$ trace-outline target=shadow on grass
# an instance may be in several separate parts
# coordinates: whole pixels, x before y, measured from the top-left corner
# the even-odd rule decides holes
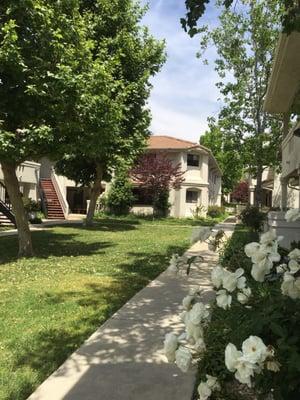
[[[80,256],[103,253],[103,249],[114,246],[112,242],[105,241],[101,242],[93,242],[91,243],[82,241],[78,239],[78,234],[74,233],[60,233],[46,230],[48,231],[33,232],[32,234],[35,257],[38,258],[47,258],[51,256],[57,257],[66,256],[71,256],[75,257]],[[0,264],[16,261],[17,257],[18,241],[16,236],[0,237]]]
[[[52,222],[54,223],[48,223],[44,226],[46,229],[57,228],[67,228],[78,229],[84,231],[110,231],[115,232],[113,231],[119,232],[132,230],[136,229],[136,226],[140,224],[140,220],[134,220],[112,219],[106,218],[104,219],[95,219],[92,226],[87,226],[83,223],[67,223],[63,224]]]
[[[39,299],[55,307],[59,303],[63,303],[73,301],[80,307],[86,310],[83,317],[75,319],[68,325],[65,321],[61,320],[61,327],[57,328],[42,327],[38,333],[32,334],[29,345],[28,340],[25,347],[19,346],[19,350],[14,361],[14,370],[31,368],[38,377],[40,383],[63,363],[65,359],[79,347],[103,322],[109,318],[135,294],[161,273],[167,266],[169,257],[175,252],[182,254],[186,246],[171,246],[163,253],[129,253],[136,258],[132,262],[118,264],[117,268],[119,272],[114,275],[114,290],[110,287],[104,287],[96,283],[86,284],[86,292],[78,291],[70,291],[58,293],[45,293],[41,298],[39,294]],[[30,385],[30,381],[28,381],[21,396],[16,397],[16,393],[12,393],[8,400],[25,400],[35,388]]]

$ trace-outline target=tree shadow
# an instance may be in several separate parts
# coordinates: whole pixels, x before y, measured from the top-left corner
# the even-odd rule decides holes
[[[49,230],[32,232],[32,237],[34,245],[34,257],[39,258],[46,259],[52,256],[56,257],[69,256],[75,257],[87,255],[104,253],[104,249],[114,246],[112,242],[106,241],[101,242],[97,241],[90,243],[82,241],[78,237],[78,233],[60,233]],[[16,236],[0,237],[0,265],[6,263],[12,262],[17,260],[17,255],[18,241]]]
[[[115,289],[96,283],[85,284],[87,291],[70,291],[58,293],[45,293],[41,298],[39,294],[39,301],[45,301],[55,308],[58,303],[64,303],[74,299],[79,306],[87,311],[81,319],[74,319],[71,324],[65,326],[65,321],[61,321],[59,329],[46,327],[31,336],[30,345],[19,349],[14,362],[14,369],[31,368],[37,375],[40,383],[61,365],[65,359],[79,347],[100,325],[114,314],[124,304],[164,270],[167,264],[167,260],[174,252],[181,253],[185,250],[185,246],[171,246],[163,253],[155,253],[151,254],[131,252],[127,254],[135,258],[132,262],[120,263],[117,267],[117,271],[114,276]],[[28,381],[19,400],[25,400],[35,388]],[[7,400],[15,400],[14,394]],[[153,314],[152,319],[157,317]]]
[[[137,225],[140,225],[140,221],[136,220],[132,220],[112,219],[107,218],[103,219],[95,219],[92,226],[87,226],[83,223],[51,223],[44,226],[46,229],[57,228],[61,228],[59,227],[65,228],[78,229],[84,231],[105,231],[120,232],[132,230],[135,230]]]

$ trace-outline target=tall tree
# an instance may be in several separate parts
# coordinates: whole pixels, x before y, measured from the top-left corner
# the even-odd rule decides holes
[[[210,3],[210,0],[185,0],[187,12],[185,17],[181,18],[181,22],[184,29],[188,32],[190,36],[193,36],[199,32],[197,25],[200,18],[205,14],[207,5]],[[277,2],[281,4],[284,11],[281,16],[282,23],[284,32],[289,34],[293,31],[300,31],[300,21],[299,0],[281,0]],[[227,9],[234,4],[234,8],[237,6],[238,0],[223,0],[222,5]]]
[[[215,157],[222,171],[222,193],[227,194],[231,192],[242,177],[243,170],[242,147],[239,138],[228,129],[227,131],[220,123],[219,125],[212,119],[210,119],[209,130],[205,134],[200,137],[200,143],[211,150]]]
[[[101,189],[101,181],[104,170],[112,171],[125,163],[129,167],[144,148],[149,133],[148,128],[150,121],[149,111],[146,107],[146,102],[149,96],[151,88],[150,77],[157,73],[165,59],[164,52],[164,43],[156,40],[140,24],[144,11],[134,0],[98,0],[96,10],[91,14],[95,7],[95,3],[83,2],[83,11],[92,28],[90,40],[100,44],[94,47],[94,59],[92,67],[97,71],[99,67],[108,66],[107,70],[111,76],[111,83],[105,93],[106,104],[103,108],[101,94],[103,89],[92,82],[83,89],[86,104],[82,113],[86,116],[80,137],[80,148],[72,147],[57,167],[58,171],[81,184],[91,186],[91,199],[86,221],[86,225],[91,225],[97,200]],[[86,166],[89,170],[93,166],[92,173],[82,176],[82,162],[86,162]],[[81,168],[77,168],[76,157],[81,159]]]
[[[257,205],[261,204],[262,198],[262,175],[265,167],[278,165],[278,150],[281,139],[281,121],[263,111],[263,103],[271,71],[273,56],[280,28],[280,18],[282,11],[276,0],[271,0],[267,2],[260,0],[254,0],[250,2],[246,0],[241,0],[238,7],[233,11],[227,10],[221,12],[219,19],[220,23],[218,27],[212,30],[205,26],[201,28],[201,47],[204,52],[209,43],[213,43],[217,49],[218,57],[215,61],[216,69],[221,79],[217,85],[223,97],[223,107],[219,116],[219,121],[223,126],[227,126],[234,135],[241,141],[244,163],[255,176],[257,181],[255,201]],[[221,0],[217,3],[221,5]]]
[[[80,95],[79,91],[81,72],[89,63],[89,43],[85,40],[86,32],[85,24],[80,15],[78,1],[19,0],[15,2],[4,0],[0,3],[0,149],[0,159],[5,183],[15,215],[19,236],[19,256],[32,256],[32,246],[29,226],[24,208],[16,174],[16,167],[25,160],[37,160],[42,156],[56,151],[71,140],[76,112],[76,103]]]

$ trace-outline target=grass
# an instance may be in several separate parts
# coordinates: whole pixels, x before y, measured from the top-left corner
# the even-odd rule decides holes
[[[150,224],[157,225],[166,225],[189,226],[213,226],[217,223],[221,222],[230,215],[226,213],[219,217],[213,218],[207,217],[205,218],[201,217],[197,218],[175,218],[171,217],[165,218],[155,218],[154,220],[152,216],[138,216],[131,214],[124,216],[118,217],[110,216],[106,214],[99,214],[95,221],[109,223],[117,223],[115,222],[122,223],[128,221],[140,223],[146,222]]]
[[[1,226],[0,224],[0,232],[9,230],[14,229],[14,226],[7,226],[3,225]]]
[[[171,226],[162,222],[158,224],[143,220],[100,220],[93,228],[88,229],[74,225],[52,227],[40,232],[33,232],[33,240],[36,253],[35,258],[17,260],[17,237],[0,237],[0,400],[25,400],[31,392],[77,348],[81,345],[86,338],[138,291],[165,269],[172,252],[182,253],[188,246],[192,228],[179,225]]]

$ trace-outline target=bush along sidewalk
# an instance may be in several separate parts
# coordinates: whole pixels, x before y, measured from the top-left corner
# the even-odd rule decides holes
[[[212,284],[216,290],[216,300],[207,307],[201,301],[201,292],[196,290],[189,293],[183,300],[181,317],[185,326],[185,332],[178,336],[171,332],[166,335],[164,345],[165,354],[169,362],[175,362],[184,373],[194,366],[198,365],[198,380],[195,392],[195,399],[234,400],[252,400],[256,399],[295,400],[300,399],[300,248],[295,248],[290,251],[279,248],[280,238],[271,231],[261,234],[260,239],[256,233],[237,230],[222,250],[220,260],[222,264],[213,268],[211,275]],[[300,218],[300,210],[289,210],[286,215],[286,221],[294,221]]]

